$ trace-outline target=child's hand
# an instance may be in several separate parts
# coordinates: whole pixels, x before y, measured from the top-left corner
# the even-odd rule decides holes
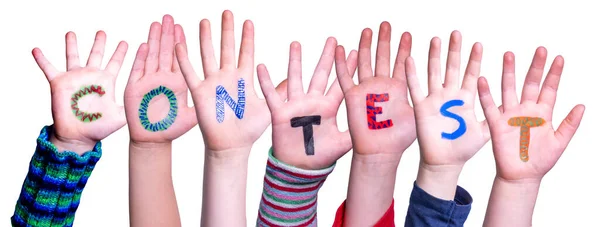
[[[334,60],[334,53],[338,42],[333,38],[328,38],[319,62],[315,70],[307,94],[304,93],[302,82],[301,45],[297,42],[293,42],[290,47],[287,92],[288,101],[278,95],[271,81],[268,71],[264,65],[258,65],[257,70],[260,84],[270,109],[273,127],[273,137],[274,157],[287,164],[304,169],[322,169],[330,166],[352,148],[349,132],[340,132],[337,127],[336,116],[343,98],[343,94],[337,80],[334,81],[326,95],[324,95],[328,80]],[[352,51],[348,57],[349,65],[348,71],[354,74],[356,67],[356,52]]]
[[[174,47],[177,42],[185,45],[185,38],[182,27],[174,24],[173,18],[169,15],[164,15],[162,26],[157,22],[152,23],[148,38],[148,43],[144,43],[139,47],[125,92],[125,100],[124,100],[131,140],[137,143],[146,142],[160,143],[172,141],[185,133],[196,125],[195,112],[193,108],[188,107],[187,96],[188,90],[174,54]]]
[[[459,81],[461,54],[461,34],[455,30],[451,35],[445,73],[445,79],[443,85],[441,79],[440,55],[441,43],[438,37],[432,38],[430,46],[428,68],[428,96],[424,96],[419,84],[413,59],[409,57],[406,62],[406,75],[413,105],[414,105],[418,139],[421,155],[421,167],[428,169],[444,167],[444,171],[451,167],[456,167],[460,173],[462,166],[490,139],[487,123],[477,121],[474,110],[475,98],[482,56],[482,46],[478,43],[474,43],[461,87]]]
[[[243,148],[249,148],[259,138],[270,123],[270,114],[265,101],[258,98],[254,89],[254,29],[251,21],[246,21],[243,27],[239,61],[236,68],[233,14],[229,11],[225,11],[222,16],[220,68],[217,64],[213,50],[210,23],[206,18],[200,22],[200,47],[205,80],[200,80],[189,61],[185,45],[177,45],[177,58],[195,104],[198,122],[202,131],[206,148],[213,151],[219,151]]]
[[[79,57],[76,36],[73,32],[66,33],[66,72],[60,72],[49,62],[38,48],[33,49],[32,53],[38,65],[44,73],[50,84],[52,100],[52,111],[54,123],[54,130],[50,139],[61,151],[67,149],[79,153],[91,150],[96,143],[125,125],[124,108],[116,104],[114,90],[116,79],[127,50],[127,45],[124,41],[120,42],[115,52],[105,68],[101,69],[107,35],[102,31],[98,31],[89,57],[85,67],[81,67]]]
[[[525,79],[520,104],[517,98],[515,84],[515,66],[513,53],[507,52],[504,56],[502,83],[502,110],[497,109],[490,93],[488,84],[485,78],[480,78],[478,84],[480,100],[490,127],[498,178],[508,181],[529,180],[538,181],[554,166],[578,128],[585,109],[583,105],[576,105],[555,131],[552,125],[552,114],[556,99],[557,91],[565,60],[559,55],[554,59],[540,92],[539,88],[542,78],[547,55],[546,48],[538,47],[529,70]]]
[[[354,84],[346,63],[344,47],[338,46],[335,58],[337,75],[344,94],[348,114],[349,128],[352,138],[354,153],[365,155],[378,154],[392,154],[400,156],[415,140],[415,124],[413,111],[408,102],[406,80],[404,66],[405,59],[410,55],[411,43],[411,35],[405,32],[402,36],[391,79],[390,76],[390,36],[391,28],[388,22],[383,22],[380,28],[378,46],[376,55],[375,76],[373,74],[371,63],[371,53],[372,31],[368,28],[363,30],[359,46],[358,57],[358,73],[359,85]]]

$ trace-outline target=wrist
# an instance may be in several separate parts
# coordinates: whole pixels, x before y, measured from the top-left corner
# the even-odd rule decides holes
[[[247,166],[247,164],[251,147],[246,147],[234,148],[222,150],[212,150],[206,146],[205,151],[205,161],[213,165],[228,167],[233,167],[237,168]]]
[[[503,178],[499,176],[496,176],[494,180],[494,184],[498,184],[502,185],[502,187],[506,188],[510,188],[514,190],[518,190],[524,192],[524,193],[531,192],[535,192],[536,195],[541,183],[542,179],[534,178],[529,178],[514,180],[510,180]]]
[[[453,200],[455,196],[457,184],[463,165],[431,165],[421,162],[419,168],[417,177],[416,182],[419,187],[429,194],[437,198],[445,200]]]
[[[149,152],[155,152],[159,151],[162,152],[166,151],[170,151],[172,147],[172,143],[171,141],[165,142],[142,142],[138,141],[130,140],[130,145],[132,149],[133,147],[132,151]]]
[[[57,148],[58,152],[70,151],[75,153],[81,155],[86,152],[93,150],[95,145],[99,141],[85,140],[86,141],[70,139],[63,138],[58,135],[54,132],[50,134],[48,140]]]

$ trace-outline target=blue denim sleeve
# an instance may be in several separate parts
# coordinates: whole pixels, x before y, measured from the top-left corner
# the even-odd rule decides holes
[[[473,200],[470,194],[466,190],[459,186],[457,188],[454,200],[443,200],[435,197],[429,194],[419,187],[415,182],[411,195],[405,223],[405,227],[444,227],[463,226],[469,214]]]

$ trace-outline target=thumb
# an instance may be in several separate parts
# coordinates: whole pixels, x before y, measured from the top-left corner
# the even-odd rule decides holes
[[[275,89],[282,101],[285,102],[287,99],[287,87],[288,79],[284,79],[280,84],[279,83]]]

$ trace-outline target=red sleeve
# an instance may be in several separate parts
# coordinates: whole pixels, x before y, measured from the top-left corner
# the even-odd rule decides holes
[[[380,219],[374,226],[375,227],[395,227],[394,220],[394,202],[392,199],[392,202],[390,206]],[[338,209],[336,213],[335,220],[334,219],[333,227],[343,227],[343,223],[345,212],[345,200]]]

